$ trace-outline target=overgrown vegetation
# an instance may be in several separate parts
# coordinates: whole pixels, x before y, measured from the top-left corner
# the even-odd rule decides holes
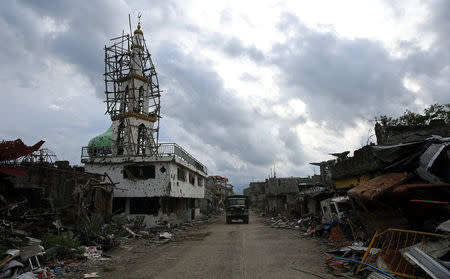
[[[78,223],[77,230],[80,235],[80,240],[85,243],[89,243],[96,240],[100,235],[105,235],[112,234],[113,232],[112,226],[108,224],[104,224],[103,219],[100,215],[96,214],[90,216],[86,216],[81,218]]]
[[[56,247],[57,251],[57,257],[64,257],[69,256],[73,254],[72,249],[78,249],[81,244],[78,240],[74,238],[73,233],[69,231],[65,232],[62,232],[58,235],[47,233],[41,236],[42,245],[47,248]]]
[[[446,123],[450,123],[450,104],[434,104],[424,109],[423,114],[417,113],[407,110],[405,111],[403,115],[397,118],[394,118],[383,115],[375,118],[375,120],[384,126],[417,126],[428,125],[431,120],[438,119],[443,119]]]

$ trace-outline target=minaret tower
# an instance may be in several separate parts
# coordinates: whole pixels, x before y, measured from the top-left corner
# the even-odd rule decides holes
[[[157,75],[144,39],[144,35],[139,22],[133,35],[123,35],[112,40],[113,44],[109,47],[105,46],[105,89],[107,109],[112,121],[112,143],[111,150],[113,156],[143,156],[154,155],[158,149],[159,124],[160,116],[160,93]]]

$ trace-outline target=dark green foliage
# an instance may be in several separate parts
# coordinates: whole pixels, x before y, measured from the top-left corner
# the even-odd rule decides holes
[[[438,104],[434,104],[429,107],[424,109],[423,114],[416,113],[406,110],[403,115],[398,118],[394,118],[383,115],[375,118],[375,120],[384,126],[417,126],[428,125],[431,120],[438,119],[443,119],[446,123],[450,123],[450,104],[444,104],[442,105]]]
[[[73,235],[70,231],[66,232],[62,232],[58,235],[47,233],[41,236],[42,244],[46,249],[53,247],[57,247],[57,256],[61,258],[61,257],[65,257],[69,256],[73,253],[71,249],[77,249],[81,244]]]

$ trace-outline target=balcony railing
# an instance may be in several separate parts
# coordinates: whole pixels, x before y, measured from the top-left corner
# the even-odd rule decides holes
[[[175,143],[161,143],[153,148],[157,151],[152,155],[158,157],[175,156],[184,161],[190,164],[202,172],[207,173],[207,167],[201,163],[186,151],[182,147]],[[111,157],[113,156],[111,148],[86,147],[82,147],[81,156],[81,160],[83,161],[87,159],[100,158]],[[130,154],[126,152],[121,155],[114,155],[114,157],[137,157],[150,156],[152,152],[147,152],[150,154]]]

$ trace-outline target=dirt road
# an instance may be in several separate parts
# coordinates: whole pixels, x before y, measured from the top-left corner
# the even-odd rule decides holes
[[[237,224],[226,225],[223,215],[210,224],[180,235],[179,240],[163,246],[150,248],[143,245],[136,248],[127,250],[122,248],[114,252],[114,257],[122,257],[122,262],[118,261],[114,266],[104,268],[104,271],[109,271],[102,274],[103,278],[153,278],[157,279],[172,278],[308,278],[320,278],[313,275],[294,270],[291,266],[321,275],[324,278],[335,278],[325,273],[323,260],[321,256],[321,249],[317,246],[317,242],[311,239],[301,239],[295,236],[293,232],[270,228],[262,223],[260,218],[256,217],[250,218],[250,224]]]

